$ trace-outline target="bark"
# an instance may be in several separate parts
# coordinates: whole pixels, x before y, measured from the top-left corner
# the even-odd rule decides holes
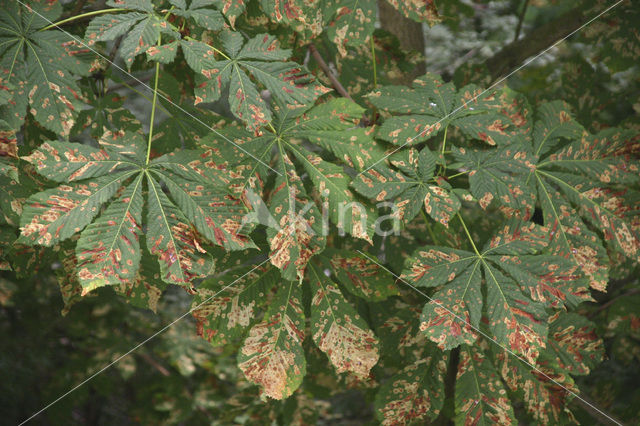
[[[407,18],[399,12],[385,0],[378,0],[379,16],[381,28],[391,33],[397,37],[403,50],[420,52],[423,56],[425,53],[425,44],[423,28],[422,24]],[[412,82],[414,78],[423,74],[426,72],[426,63],[422,60],[416,67],[408,78],[408,82]]]

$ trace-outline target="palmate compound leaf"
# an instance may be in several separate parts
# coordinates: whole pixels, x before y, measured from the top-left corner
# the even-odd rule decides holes
[[[348,188],[350,177],[342,167],[324,160],[301,144],[300,140],[306,140],[322,147],[355,169],[367,167],[382,158],[384,153],[364,128],[355,127],[362,115],[363,109],[351,101],[342,98],[332,100],[314,107],[292,108],[275,107],[274,132],[266,132],[257,137],[242,129],[230,127],[220,131],[235,142],[235,146],[214,138],[202,141],[207,153],[202,160],[222,170],[232,168],[236,178],[229,185],[238,194],[258,186],[267,179],[268,169],[266,164],[270,164],[279,172],[266,206],[257,193],[252,194],[250,203],[260,205],[252,219],[266,226],[273,264],[282,270],[286,279],[302,279],[309,258],[323,249],[329,220],[337,225],[339,231],[370,242],[375,230],[375,212],[365,207]],[[306,172],[316,192],[317,204],[306,190],[296,164]],[[275,162],[269,160],[275,155]]]
[[[209,174],[197,151],[185,151],[156,158],[147,165],[145,161],[145,142],[142,133],[125,131],[114,132],[106,131],[100,142],[101,148],[55,141],[46,142],[25,159],[33,164],[42,176],[63,184],[31,196],[25,204],[21,220],[21,234],[18,243],[50,246],[81,232],[75,254],[78,260],[78,277],[85,293],[101,286],[134,282],[139,270],[141,252],[139,238],[145,226],[146,242],[149,251],[158,257],[160,264],[160,277],[167,282],[188,285],[191,279],[209,274],[213,268],[213,261],[202,246],[209,242],[231,249],[252,247],[251,241],[240,233],[241,219],[246,210],[242,202],[231,197],[221,185],[226,181],[222,173]],[[142,218],[145,191],[148,214],[145,222]],[[166,185],[170,199],[162,185]]]
[[[588,225],[599,231],[609,246],[632,259],[640,259],[640,236],[631,224],[634,217],[638,215],[640,194],[628,186],[637,183],[640,175],[638,165],[632,161],[632,155],[629,150],[633,142],[634,133],[613,128],[605,130],[595,135],[589,135],[573,120],[565,104],[553,102],[541,106],[538,111],[533,136],[533,150],[535,155],[540,157],[527,177],[528,183],[536,188],[546,227],[550,229],[553,237],[550,248],[554,254],[568,258],[577,265],[590,280],[591,288],[603,291],[606,287],[608,279],[608,260],[600,238]],[[560,145],[567,138],[571,139],[571,143]]]
[[[204,28],[211,31],[221,30],[224,25],[224,19],[220,11],[208,7],[213,3],[220,10],[220,1],[216,2],[212,2],[205,0],[199,0],[191,1],[187,8],[185,0],[172,0],[171,3],[175,8],[170,12],[176,15],[186,18],[191,18],[195,23]],[[242,4],[241,0],[240,2],[232,2]]]
[[[522,258],[535,253],[547,246],[548,242],[547,230],[532,223],[511,221],[503,226],[485,245],[479,253],[433,246],[427,246],[417,250],[407,262],[402,277],[418,287],[442,287],[432,296],[433,300],[425,305],[421,320],[421,329],[443,349],[451,349],[463,343],[472,344],[477,339],[484,305],[489,333],[498,343],[534,362],[546,344],[547,328],[545,306],[551,302],[534,300],[519,282],[524,279],[531,279],[531,272],[522,267]],[[535,256],[546,267],[540,273],[562,275],[551,256]],[[484,278],[486,294],[485,300],[481,287]]]
[[[219,99],[224,89],[229,88],[229,103],[233,114],[247,124],[247,129],[255,131],[272,120],[271,110],[260,94],[258,89],[247,73],[251,75],[269,91],[271,95],[284,104],[297,105],[306,105],[312,103],[320,96],[328,92],[327,88],[316,82],[314,77],[302,66],[294,62],[283,62],[291,56],[290,49],[281,49],[276,38],[267,34],[260,34],[245,42],[239,32],[222,32],[221,38],[226,54],[220,61],[214,57],[214,48],[203,42],[194,40],[182,40],[181,46],[188,64],[197,73],[195,96],[195,103],[213,102]]]
[[[455,389],[455,424],[468,425],[498,425],[517,424],[512,406],[498,372],[492,364],[490,360],[477,345],[470,346],[464,345],[461,347]]]
[[[422,208],[435,220],[447,227],[452,217],[456,214],[460,207],[460,201],[451,191],[450,185],[442,179],[435,178],[436,156],[425,146],[420,152],[412,148],[408,150],[403,150],[390,156],[390,163],[399,170],[393,170],[384,165],[378,165],[360,174],[352,181],[352,185],[357,192],[376,201],[393,200],[399,218],[409,222],[419,213]]]
[[[535,194],[531,187],[526,184],[526,176],[533,167],[536,161],[525,145],[515,142],[503,147],[493,150],[478,151],[467,148],[452,148],[455,159],[461,163],[464,170],[468,171],[470,190],[474,197],[478,200],[482,209],[486,209],[494,200],[502,206],[501,210],[510,216],[514,215],[526,219],[532,216],[535,208]]]
[[[2,96],[9,99],[0,107],[0,115],[12,128],[17,129],[23,124],[28,109],[39,124],[66,139],[82,106],[80,98],[80,90],[76,82],[76,76],[83,76],[88,74],[90,66],[80,59],[82,47],[59,31],[40,31],[49,23],[37,14],[54,21],[62,12],[61,4],[57,1],[38,0],[29,2],[31,11],[12,0],[2,0],[0,4],[0,8],[3,12],[0,18],[0,76],[3,87],[7,87]]]
[[[198,334],[216,346],[230,343],[242,338],[257,319],[260,306],[266,302],[266,297],[276,284],[280,281],[277,269],[268,264],[260,267],[245,267],[228,272],[218,277],[206,280],[198,287],[196,295],[193,300],[193,315],[197,322]]]
[[[466,137],[484,141],[490,145],[504,145],[510,143],[513,136],[517,134],[517,128],[510,123],[506,116],[501,114],[496,106],[500,103],[499,94],[493,91],[484,92],[474,86],[466,86],[457,91],[453,83],[444,83],[440,76],[429,73],[415,80],[411,88],[403,86],[384,86],[368,95],[368,100],[381,110],[395,115],[386,119],[375,136],[396,145],[416,144],[424,141],[442,132],[449,126],[457,127]]]
[[[302,288],[298,282],[290,281],[284,281],[280,285],[263,320],[252,327],[238,354],[238,366],[249,381],[260,385],[265,395],[278,400],[289,397],[300,385],[306,372],[306,362],[302,343],[304,339],[305,317],[302,305]]]
[[[548,345],[541,353],[534,368],[498,348],[492,349],[493,362],[507,385],[518,399],[524,401],[525,408],[537,422],[545,424],[574,423],[575,419],[566,405],[571,396],[567,389],[576,394],[581,393],[570,375],[588,375],[590,370],[602,361],[604,353],[603,341],[595,334],[595,325],[585,318],[577,314],[559,311],[549,318],[549,332]]]
[[[371,368],[377,363],[379,356],[379,344],[378,340],[363,318],[356,311],[345,298],[337,286],[315,265],[310,265],[308,277],[313,295],[311,303],[311,330],[313,339],[317,346],[326,354],[338,373],[349,371],[363,378],[368,376]]]
[[[130,69],[136,56],[147,52],[149,58],[155,56],[157,49],[148,51],[155,47],[161,34],[169,35],[174,40],[180,38],[180,34],[160,15],[155,12],[151,0],[111,0],[106,3],[113,7],[125,9],[130,11],[124,13],[100,15],[92,20],[87,27],[85,34],[85,38],[90,46],[99,41],[108,41],[123,36],[122,42],[118,50],[126,65]]]
[[[443,406],[445,397],[443,384],[446,376],[448,355],[436,349],[429,355],[409,365],[382,385],[376,395],[375,402],[376,414],[382,425],[403,425],[418,421],[433,420],[438,417]]]
[[[462,346],[456,386],[456,424],[509,424],[513,422],[513,416],[503,383],[497,376],[501,376],[504,383],[512,392],[511,397],[524,402],[525,408],[537,422],[544,424],[562,424],[575,422],[566,405],[569,395],[565,387],[575,393],[580,393],[569,374],[586,374],[603,359],[603,343],[596,335],[593,324],[580,315],[560,311],[549,317],[549,334],[546,348],[541,350],[539,358],[533,364],[534,368],[496,345],[491,345],[485,340],[481,339],[472,347]]]

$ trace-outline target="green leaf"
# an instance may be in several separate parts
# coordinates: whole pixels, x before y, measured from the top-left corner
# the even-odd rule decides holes
[[[179,284],[188,284],[195,278],[204,277],[213,272],[214,264],[213,259],[199,243],[200,237],[181,210],[176,207],[163,192],[159,182],[147,173],[147,180],[149,188],[148,203],[148,214],[147,245],[151,253],[159,257],[162,279],[167,282]]]
[[[311,330],[313,339],[316,344],[329,358],[338,373],[349,371],[354,373],[358,376],[367,377],[371,368],[375,365],[379,358],[378,347],[378,340],[365,322],[344,297],[337,287],[317,266],[311,265],[309,278],[313,294],[311,304]]]
[[[180,40],[180,34],[161,16],[156,14],[151,1],[121,1],[111,3],[116,7],[133,10],[133,12],[100,15],[92,20],[87,27],[85,34],[85,38],[90,46],[99,41],[108,41],[123,36],[122,42],[118,50],[126,65],[130,69],[136,56],[146,53],[148,59],[153,59],[163,63],[171,62],[177,51],[177,41],[161,47],[156,47],[160,34],[167,34],[175,40]]]
[[[24,203],[26,199],[30,194],[26,187],[22,185],[16,180],[8,176],[0,175],[0,218],[3,218],[8,225],[15,226],[19,225],[19,218],[22,212]]]
[[[113,197],[126,180],[134,175],[134,172],[120,172],[93,179],[89,182],[64,185],[32,195],[25,203],[20,223],[21,233],[18,242],[23,244],[51,246],[59,241],[64,240],[85,228],[99,212],[99,207]]]
[[[380,201],[387,200],[394,200],[398,217],[408,222],[414,218],[424,206],[425,211],[435,220],[447,227],[452,217],[460,209],[460,202],[456,196],[448,190],[452,188],[443,180],[434,177],[436,159],[433,153],[426,147],[419,152],[414,149],[404,150],[394,154],[389,158],[391,164],[397,167],[400,171],[393,170],[383,165],[379,165],[360,174],[353,180],[352,185],[356,191],[367,197]]]
[[[221,13],[217,10],[206,8],[210,3],[197,0],[191,2],[188,9],[185,4],[178,4],[178,2],[173,3],[179,9],[172,11],[173,14],[187,18],[192,18],[195,22],[195,23],[208,30],[215,31],[221,30],[224,24],[224,19]]]
[[[385,120],[378,130],[377,137],[397,145],[416,144],[424,141],[450,126],[457,127],[467,138],[483,140],[491,145],[506,145],[517,132],[507,121],[505,116],[500,114],[495,107],[495,93],[491,91],[484,92],[472,86],[466,86],[457,91],[453,83],[444,83],[438,75],[427,74],[413,81],[412,89],[402,86],[385,86],[369,94],[368,100],[381,110],[395,114],[399,114]]]
[[[195,227],[197,231],[210,241],[229,250],[237,250],[255,247],[242,228],[242,221],[244,216],[248,211],[242,200],[234,198],[223,185],[231,180],[224,173],[211,170],[205,165],[199,152],[186,150],[160,157],[151,161],[150,166],[154,175],[166,185],[171,195],[186,217]]]
[[[640,235],[633,225],[633,217],[638,214],[639,192],[629,188],[619,188],[618,183],[630,185],[638,181],[637,167],[631,164],[630,148],[633,142],[634,133],[611,128],[593,136],[582,132],[581,138],[573,140],[556,151],[542,156],[528,176],[528,180],[536,186],[546,226],[554,233],[551,248],[554,254],[571,259],[591,281],[591,287],[601,291],[606,288],[608,261],[599,236],[590,230],[589,225],[599,231],[612,248],[632,259],[640,258]],[[537,152],[548,152],[566,137],[575,137],[578,128],[568,113],[557,103],[542,107],[534,134],[533,145]]]
[[[549,343],[548,352],[552,354],[561,369],[575,375],[586,375],[603,360],[604,354],[603,341],[597,336],[594,324],[583,316],[573,313],[559,312],[550,318],[549,329]]]
[[[245,11],[246,5],[245,0],[212,0],[212,2],[216,7],[226,17],[230,24],[233,29],[236,19]],[[207,0],[195,0],[190,7],[194,8],[196,3],[199,4],[208,4]]]
[[[0,75],[7,89],[2,91],[4,98],[8,100],[0,108],[1,117],[17,130],[24,122],[27,106],[37,122],[66,139],[83,104],[80,100],[80,90],[76,82],[77,76],[88,75],[89,66],[82,61],[78,54],[81,46],[58,31],[38,31],[50,23],[37,16],[35,11],[56,20],[62,10],[58,2],[31,2],[32,10],[21,7],[17,2],[3,1],[0,4],[5,16],[0,21]]]
[[[172,42],[158,46],[153,46],[149,47],[146,51],[146,56],[148,61],[155,61],[159,62],[163,64],[167,64],[173,62],[176,56],[178,49],[179,45],[178,41],[172,41]]]
[[[328,249],[323,252],[323,259],[334,275],[337,281],[341,284],[352,294],[368,301],[379,301],[387,299],[388,297],[398,295],[398,290],[393,277],[376,263],[371,260],[366,256],[349,250]]]
[[[504,386],[497,372],[491,363],[481,351],[474,346],[464,346],[460,351],[460,358],[456,380],[455,395],[456,416],[455,420],[456,424],[492,425],[497,424],[513,424],[517,423]]]
[[[371,129],[360,128],[356,126],[366,111],[356,103],[345,98],[336,98],[305,111],[302,119],[287,123],[281,122],[279,129],[284,132],[290,132],[297,137],[303,137],[332,153],[347,165],[357,170],[362,170],[377,163],[383,159],[385,154],[384,148],[371,137]]]
[[[310,152],[304,152],[294,145],[289,143],[288,147],[309,174],[323,201],[328,208],[329,216],[342,232],[346,232],[356,237],[371,242],[374,230],[374,212],[367,210],[363,204],[357,203],[352,192],[347,188],[351,179],[339,166],[325,161],[320,157]]]
[[[142,173],[124,189],[122,195],[103,212],[98,219],[89,225],[81,235],[76,248],[77,266],[78,273],[83,285],[83,292],[87,293],[93,289],[101,286],[119,284],[123,282],[133,282],[139,269],[141,254],[139,236],[141,232],[142,214]]]
[[[316,206],[308,197],[301,180],[295,171],[290,159],[279,144],[281,169],[284,173],[276,179],[274,191],[271,196],[269,209],[275,219],[277,227],[270,227],[267,231],[270,248],[270,259],[272,264],[282,270],[283,278],[291,280],[302,280],[308,262],[311,257],[323,250],[326,242],[325,237],[322,232],[322,220]]]
[[[292,51],[280,49],[275,38],[267,34],[258,34],[243,45],[241,34],[233,32],[222,33],[222,42],[227,54],[223,60],[215,60],[214,49],[207,44],[197,41],[182,41],[181,44],[188,64],[198,75],[197,85],[195,90],[196,104],[203,102],[213,102],[220,98],[222,92],[225,88],[230,87],[228,100],[234,115],[246,123],[249,130],[256,131],[272,119],[271,111],[260,95],[256,86],[246,73],[250,74],[260,83],[277,99],[286,104],[307,105],[329,90],[316,82],[313,76],[303,67],[294,62],[279,62],[290,57]]]
[[[33,164],[40,175],[56,182],[72,182],[106,175],[116,171],[135,168],[139,165],[116,152],[81,144],[53,141],[43,142],[39,148],[23,159]],[[137,142],[144,143],[139,135],[135,134],[127,135]]]
[[[261,0],[260,4],[265,14],[274,22],[287,25],[295,31],[304,35],[306,39],[311,39],[320,34],[323,30],[323,13],[318,7],[320,2],[309,2],[294,0],[288,0],[284,2],[276,2],[268,0]]]
[[[561,369],[553,362],[540,362],[535,369],[504,351],[500,351],[494,355],[494,363],[507,386],[524,404],[525,408],[533,417],[536,421],[545,424],[570,423],[573,416],[565,406],[568,401],[569,394],[567,390],[579,395],[579,390],[569,374],[559,371]],[[553,379],[556,383],[549,380]]]
[[[158,303],[167,285],[161,280],[160,275],[159,266],[154,257],[149,254],[143,239],[141,242],[142,249],[142,254],[140,262],[140,267],[135,278],[130,281],[121,283],[113,287],[116,293],[125,298],[130,305],[144,309],[148,309],[155,313],[157,312]]]
[[[292,109],[275,107],[274,131],[255,138],[248,132],[232,127],[223,129],[223,134],[233,139],[238,146],[231,146],[214,137],[204,143],[211,157],[204,157],[203,161],[214,163],[225,169],[233,169],[239,181],[230,184],[236,194],[266,180],[269,171],[264,163],[272,164],[278,172],[268,204],[268,211],[258,212],[251,219],[267,226],[267,234],[271,250],[270,258],[273,264],[282,270],[286,279],[302,279],[304,268],[310,257],[324,249],[327,224],[322,223],[321,209],[326,211],[328,218],[341,230],[369,242],[374,232],[375,213],[359,204],[358,200],[348,188],[349,176],[342,168],[323,159],[299,143],[302,138],[323,146],[331,144],[332,152],[352,153],[345,157],[354,158],[366,151],[353,146],[353,138],[363,147],[371,144],[371,137],[353,126],[360,118],[360,108],[345,100],[333,100],[319,106]],[[295,167],[294,161],[301,165],[308,174],[311,182],[319,195],[316,202],[308,195],[301,178]],[[252,189],[255,201],[261,203],[260,196]],[[338,130],[343,138],[331,139]],[[269,160],[275,153],[278,157],[275,164]]]
[[[503,206],[502,210],[510,216],[514,215],[527,219],[533,214],[535,203],[535,193],[526,183],[526,177],[533,167],[536,160],[525,147],[517,143],[513,143],[505,147],[490,151],[478,151],[465,148],[454,148],[453,152],[456,160],[462,162],[464,170],[468,172],[471,193],[478,199],[481,207],[486,210],[494,199]]]
[[[425,22],[432,26],[440,22],[441,20],[434,0],[427,0],[418,2],[397,0],[392,0],[388,2],[406,17],[418,22]]]
[[[447,367],[447,355],[436,350],[433,354],[408,365],[398,373],[391,377],[388,381],[381,385],[376,395],[375,402],[376,414],[382,425],[410,424],[417,421],[434,420],[439,415],[444,403],[444,384]]]
[[[50,246],[81,232],[77,247],[78,275],[84,294],[100,286],[128,284],[131,292],[140,275],[141,248],[138,239],[144,228],[148,250],[159,258],[161,279],[166,282],[187,285],[195,278],[210,275],[214,266],[213,260],[203,247],[209,242],[231,249],[241,249],[255,246],[242,232],[242,219],[247,210],[242,201],[231,196],[223,184],[232,181],[224,172],[212,169],[202,161],[201,153],[185,151],[156,158],[147,165],[144,135],[134,126],[113,132],[108,130],[99,141],[101,148],[62,142],[46,142],[25,159],[35,165],[40,174],[62,185],[32,195],[25,204],[21,220],[20,243]],[[147,195],[147,219],[142,220],[145,182]]]
[[[375,16],[376,4],[374,0],[346,0],[341,1],[333,0],[326,0],[323,11],[325,18],[328,39],[337,47],[339,52],[342,56],[346,55],[348,47],[365,43],[369,41],[369,37],[372,35],[376,21]]]
[[[423,359],[443,352],[432,343],[428,341],[425,335],[421,333],[419,327],[420,309],[404,302],[398,298],[391,298],[386,301],[370,305],[370,314],[375,325],[375,332],[380,339],[381,347],[381,359],[385,366],[391,366],[396,367],[400,370]]]
[[[262,267],[245,267],[231,271],[220,276],[206,280],[199,287],[192,303],[192,313],[197,322],[197,333],[215,346],[227,344],[242,338],[257,319],[259,313],[258,308],[265,303],[268,294],[278,281],[278,275],[277,270],[267,265]]]
[[[545,345],[547,333],[547,315],[542,303],[532,299],[520,285],[520,281],[527,272],[519,264],[520,256],[535,253],[548,245],[546,230],[531,223],[510,222],[504,225],[492,239],[487,242],[480,253],[430,246],[418,249],[412,258],[408,259],[402,276],[418,286],[429,287],[444,286],[432,296],[432,301],[425,305],[420,326],[430,339],[435,342],[443,349],[451,349],[463,343],[471,344],[476,340],[484,303],[490,334],[498,343],[534,362]],[[550,265],[544,274],[553,274],[555,268]],[[482,295],[482,277],[485,285],[486,299]]]
[[[248,380],[260,385],[264,394],[272,398],[280,400],[288,397],[299,387],[306,372],[306,364],[302,342],[304,338],[304,311],[301,305],[302,293],[300,285],[296,282],[289,281],[283,283],[278,290],[263,321],[253,326],[250,332],[238,354],[238,366]]]

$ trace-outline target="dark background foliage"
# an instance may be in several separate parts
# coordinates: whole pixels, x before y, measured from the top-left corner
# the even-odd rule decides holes
[[[277,24],[267,18],[269,11],[254,0],[235,18],[226,17],[246,39],[262,33],[274,34],[283,48],[291,49],[291,61],[302,64],[337,97],[350,97],[363,108],[349,109],[350,119],[363,125],[381,125],[388,116],[364,96],[382,85],[407,84],[429,71],[460,87],[472,82],[485,87],[510,75],[501,85],[520,93],[533,109],[548,101],[563,100],[586,131],[594,133],[615,127],[629,130],[636,145],[640,131],[639,2],[626,1],[533,61],[527,61],[580,27],[613,2],[548,0],[442,0],[435,2],[441,22],[431,26],[407,18],[383,0],[372,2],[373,41],[343,45],[335,40],[334,26],[317,36],[312,25],[294,31],[284,21]],[[3,423],[14,424],[24,420],[192,308],[193,293],[177,286],[158,285],[140,298],[125,288],[100,288],[80,298],[73,265],[66,264],[74,253],[75,237],[50,249],[14,243],[18,222],[6,200],[22,199],[52,185],[27,167],[20,171],[20,187],[12,186],[9,176],[0,175],[3,207],[0,290],[0,411]],[[380,386],[405,366],[395,365],[414,356],[381,351],[382,366],[375,366],[368,381],[349,373],[337,374],[308,334],[304,343],[307,375],[300,389],[282,402],[268,398],[238,370],[236,358],[241,341],[215,347],[197,335],[197,319],[189,315],[46,410],[32,421],[38,424],[286,424],[378,424],[381,418],[374,403]],[[605,291],[590,291],[594,300],[580,304],[571,311],[591,321],[604,346],[603,360],[586,375],[573,377],[584,401],[573,398],[567,405],[579,423],[611,422],[584,400],[622,422],[631,424],[640,416],[640,270],[637,263],[609,247],[609,276]],[[251,138],[243,126],[229,127],[239,107],[227,101],[229,88],[223,87],[219,101],[193,107],[193,75],[182,52],[177,61],[163,66],[158,88],[194,116],[189,117],[165,100],[159,98],[151,159],[177,148],[192,148],[211,135],[203,121],[233,138]],[[123,122],[148,122],[152,95],[139,83],[154,83],[154,63],[143,55],[127,64],[116,52],[131,48],[120,36],[101,45],[99,50],[123,69],[107,66],[95,72],[79,72],[79,89],[91,107],[81,112],[70,140],[99,138],[102,132],[89,125],[100,120],[100,109],[125,107]],[[396,274],[402,273],[404,260],[417,248],[426,244],[458,246],[467,241],[460,226],[447,229],[429,218],[419,215],[404,228],[400,237],[374,238],[372,251]],[[424,299],[397,281],[398,292],[389,294],[396,305],[361,300],[345,290],[345,298],[379,335],[383,319],[395,315],[417,328]],[[17,131],[9,115],[0,117],[2,157],[24,156],[65,129],[56,123],[47,126],[36,116],[28,115]],[[459,349],[449,351],[442,377],[444,405],[439,415],[428,417],[435,425],[457,423],[454,405],[455,370],[460,360]],[[490,220],[500,215],[496,208],[488,212],[463,208],[475,240],[484,241],[493,233]],[[108,7],[102,1],[61,2],[64,18]],[[513,412],[522,423],[536,422],[520,393],[513,393]],[[328,236],[326,246],[348,250],[365,248],[356,238],[338,238],[337,233]],[[65,30],[82,39],[91,17],[63,24]],[[320,144],[305,143],[304,149],[332,162],[338,156]],[[273,236],[261,231],[252,236],[259,247],[266,247]],[[18,138],[17,153],[4,152],[12,136]],[[84,50],[76,55],[90,65],[96,56]],[[298,269],[282,273],[289,281],[297,278]],[[544,222],[539,205],[531,221]],[[253,255],[246,257],[254,264],[266,258]],[[155,278],[160,274],[152,267],[144,272]],[[136,132],[148,131],[149,125],[134,126]],[[121,71],[130,66],[135,80]],[[209,246],[204,248],[217,255],[220,249]],[[435,349],[425,338],[419,345]],[[212,2],[222,11],[225,1]],[[273,185],[273,176],[259,184]],[[191,28],[179,28],[186,37]],[[638,227],[638,215],[629,220]]]

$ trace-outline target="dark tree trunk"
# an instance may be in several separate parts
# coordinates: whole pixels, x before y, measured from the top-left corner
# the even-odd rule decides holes
[[[399,40],[402,49],[408,51],[416,51],[424,55],[425,51],[425,44],[422,24],[407,18],[399,12],[385,0],[378,0],[379,13],[379,17],[382,29],[394,34]],[[407,83],[426,72],[426,63],[421,60],[407,79]]]

